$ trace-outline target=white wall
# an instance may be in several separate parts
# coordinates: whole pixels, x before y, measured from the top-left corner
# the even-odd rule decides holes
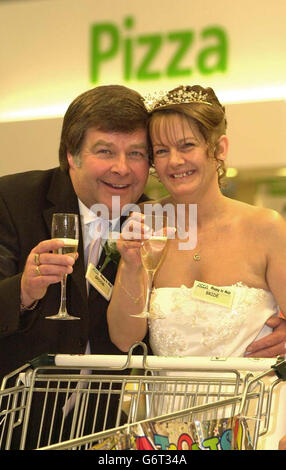
[[[229,126],[228,134],[230,141],[230,145],[228,161],[228,166],[232,166],[240,169],[257,169],[282,167],[286,166],[285,136],[286,134],[286,105],[285,101],[278,101],[276,102],[263,102],[227,105],[227,111]]]
[[[44,169],[51,168],[58,165],[58,151],[62,120],[59,118],[57,119],[47,119],[31,121],[14,122],[0,123],[0,176],[13,173],[37,169]]]

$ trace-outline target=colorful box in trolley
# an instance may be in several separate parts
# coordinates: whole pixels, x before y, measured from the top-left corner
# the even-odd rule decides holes
[[[58,355],[46,355],[24,366],[3,380],[0,396],[0,437],[1,449],[101,449],[184,450],[277,449],[279,440],[286,434],[285,409],[286,383],[285,361],[272,359],[232,358],[167,357],[147,356],[134,356],[132,348],[128,356]]]

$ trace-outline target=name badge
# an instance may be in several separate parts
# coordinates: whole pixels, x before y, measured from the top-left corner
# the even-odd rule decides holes
[[[232,288],[216,286],[198,281],[195,281],[192,291],[192,297],[197,299],[218,305],[228,308],[232,308],[233,301],[234,297],[234,292]]]
[[[107,278],[91,263],[89,263],[86,273],[86,278],[101,295],[108,301],[110,300],[113,288],[113,286]]]

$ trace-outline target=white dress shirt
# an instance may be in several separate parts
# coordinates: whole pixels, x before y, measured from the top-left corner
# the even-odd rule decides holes
[[[86,269],[88,262],[92,262],[93,264],[97,265],[98,261],[100,258],[102,251],[104,245],[109,236],[109,233],[114,231],[118,227],[119,217],[111,220],[107,220],[97,216],[95,213],[86,206],[78,199],[82,230],[83,238],[83,242],[85,262]],[[90,244],[99,239],[100,237],[101,241],[97,255],[97,259],[89,259]]]
[[[85,270],[89,262],[91,262],[96,266],[100,258],[104,244],[108,237],[110,231],[114,231],[117,227],[120,218],[109,220],[104,219],[99,217],[78,199],[83,239],[83,244],[85,263]],[[76,393],[74,392],[68,400],[63,409],[64,416],[66,416],[74,406],[76,398]],[[91,354],[89,340],[86,346],[85,354]],[[88,383],[82,383],[78,382],[77,388],[86,388]],[[91,374],[91,371],[85,369],[81,370],[81,374]],[[86,282],[87,288],[87,295],[89,292],[89,281]],[[97,240],[100,244],[98,247]]]

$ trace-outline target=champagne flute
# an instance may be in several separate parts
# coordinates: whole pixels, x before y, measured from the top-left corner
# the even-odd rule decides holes
[[[151,316],[155,319],[155,315],[150,313],[150,302],[154,284],[154,277],[163,259],[167,245],[167,234],[168,220],[166,216],[158,216],[153,214],[145,216],[144,224],[148,226],[150,230],[151,236],[142,243],[140,250],[142,263],[147,275],[147,288],[145,304],[143,311],[139,314],[131,315],[133,317],[145,318]]]
[[[68,254],[72,256],[76,254],[78,246],[79,234],[79,226],[78,215],[65,213],[54,213],[52,221],[52,237],[60,240],[64,242],[64,246],[54,251],[55,253],[62,254]],[[81,317],[70,316],[66,307],[66,290],[67,274],[65,274],[61,281],[61,297],[59,310],[56,315],[46,317],[46,319],[57,320],[79,320]]]

